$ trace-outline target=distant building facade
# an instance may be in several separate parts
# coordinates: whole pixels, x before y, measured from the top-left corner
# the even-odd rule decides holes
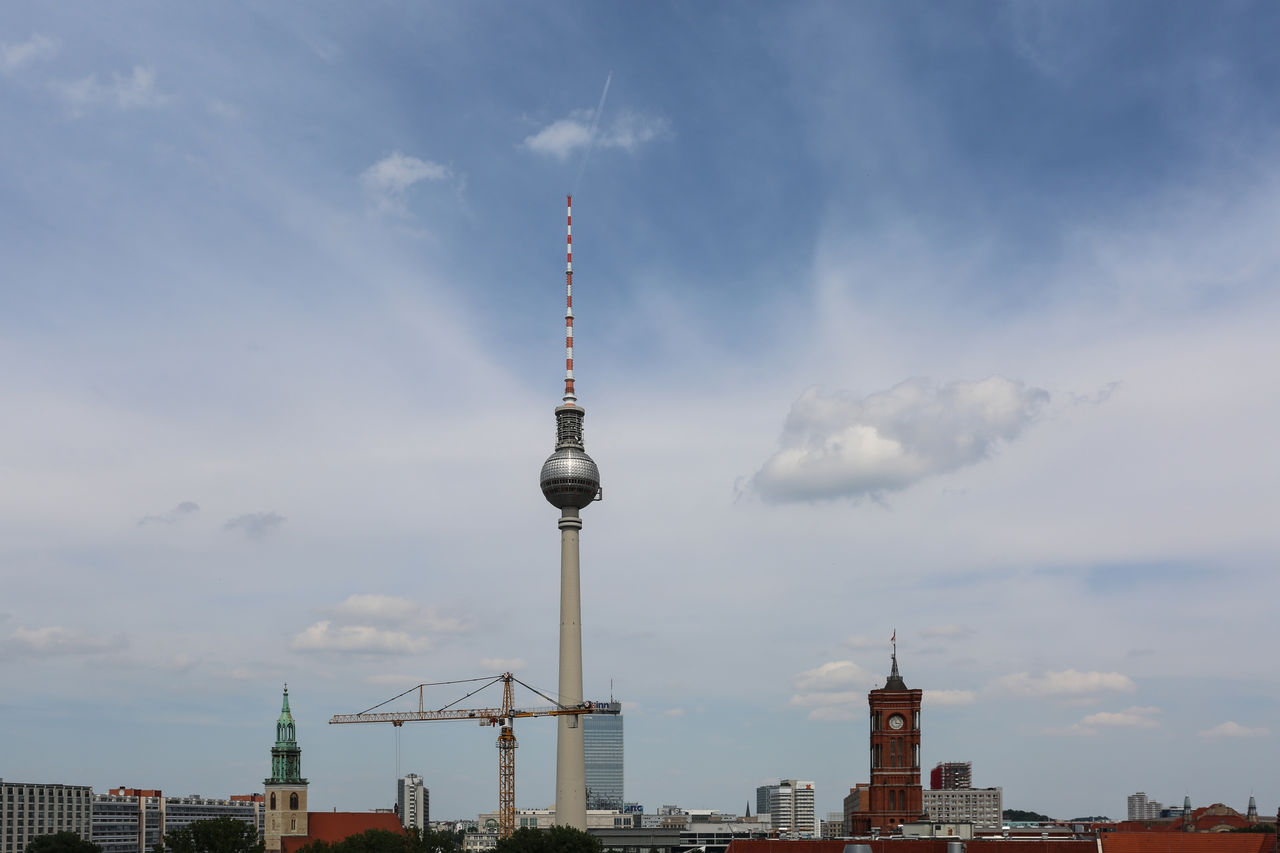
[[[37,837],[64,831],[73,832],[87,840],[91,838],[92,810],[92,789],[88,786],[6,782],[0,778],[0,853],[22,853],[31,840]]]
[[[425,786],[421,777],[415,774],[410,774],[398,780],[397,791],[397,812],[403,828],[425,830],[429,822],[429,791]]]
[[[971,762],[943,762],[936,765],[930,772],[930,789],[937,790],[967,789],[972,787],[972,771]]]
[[[970,823],[980,830],[1000,829],[1003,822],[1002,788],[967,788],[927,790],[922,792],[923,806],[929,820],[935,823],[957,824]]]
[[[763,785],[756,788],[756,809],[757,815],[769,813],[771,796],[777,791],[778,785],[775,784],[771,785]]]
[[[103,853],[149,853],[161,843],[166,833],[182,829],[196,821],[223,818],[239,820],[250,826],[261,838],[264,822],[264,798],[260,794],[236,796],[228,799],[215,799],[192,795],[184,797],[165,797],[159,789],[116,788],[93,797],[91,841],[103,848]]]
[[[1134,821],[1155,820],[1161,818],[1161,812],[1165,808],[1159,801],[1149,800],[1145,792],[1140,791],[1127,796],[1127,820]]]
[[[868,789],[870,783],[860,783],[850,788],[849,793],[843,800],[843,835],[850,835],[854,832],[853,828],[855,824],[858,813],[867,811],[869,807]]]
[[[770,792],[769,812],[772,828],[776,830],[780,837],[795,839],[820,837],[820,829],[816,816],[814,786],[814,782],[791,779],[780,780],[776,788]]]
[[[624,805],[624,729],[623,714],[590,714],[580,717],[583,727],[585,762],[585,778],[588,809],[605,810],[622,809]],[[620,712],[621,702],[600,703]]]
[[[845,834],[844,827],[844,817],[842,812],[828,812],[820,824],[821,838],[828,840],[838,838]]]

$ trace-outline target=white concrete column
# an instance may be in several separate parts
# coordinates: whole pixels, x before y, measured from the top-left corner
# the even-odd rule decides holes
[[[559,524],[562,536],[560,619],[559,702],[567,706],[582,704],[583,699],[579,533],[582,525],[577,508],[563,508]],[[558,717],[556,792],[556,824],[586,831],[584,727],[579,716]]]

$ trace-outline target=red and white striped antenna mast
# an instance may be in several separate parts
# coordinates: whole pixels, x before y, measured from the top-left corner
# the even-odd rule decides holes
[[[574,389],[573,360],[573,341],[572,260],[572,195],[567,195],[566,271],[566,363],[565,390],[563,401],[565,405],[575,405],[577,400]]]

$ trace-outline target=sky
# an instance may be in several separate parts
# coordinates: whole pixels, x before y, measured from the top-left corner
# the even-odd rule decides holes
[[[976,786],[1003,786],[1006,808],[1123,818],[1126,795],[1277,809],[1277,627],[1280,267],[1280,8],[1264,2],[646,3],[11,2],[0,9],[0,685],[0,778],[219,796],[260,790],[287,681],[314,809],[389,807],[399,772],[424,776],[436,818],[469,817],[496,808],[496,731],[452,723],[328,726],[416,685],[511,672],[544,692],[557,685],[558,515],[536,488],[562,390],[564,196],[574,193],[576,377],[604,499],[582,513],[583,642],[586,695],[624,702],[627,800],[740,812],[759,785],[785,777],[814,781],[821,814],[868,777],[866,694],[888,675],[892,635],[906,685],[924,690],[922,764],[971,760]],[[554,799],[554,722],[518,724],[517,806],[546,808]],[[428,704],[459,700],[457,685],[430,688]]]

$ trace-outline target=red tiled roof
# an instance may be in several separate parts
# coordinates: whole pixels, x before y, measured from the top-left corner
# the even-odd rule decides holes
[[[794,841],[771,839],[733,840],[726,853],[842,853],[846,844],[868,845],[874,853],[947,853],[947,844],[961,839],[941,837],[904,839],[900,838],[882,839],[802,840]],[[1063,839],[1057,840],[1008,838],[1010,839],[977,839],[964,841],[966,853],[1098,853],[1096,841],[1092,839]],[[1263,851],[1232,851],[1221,853],[1263,853]]]
[[[1208,833],[1186,832],[1126,832],[1118,831],[1102,835],[1103,853],[1272,853],[1276,844],[1276,836],[1269,833]]]
[[[312,841],[338,842],[371,829],[379,829],[402,833],[404,829],[395,813],[387,812],[307,812],[308,832],[307,836],[286,836],[281,838],[281,853],[294,853]]]

